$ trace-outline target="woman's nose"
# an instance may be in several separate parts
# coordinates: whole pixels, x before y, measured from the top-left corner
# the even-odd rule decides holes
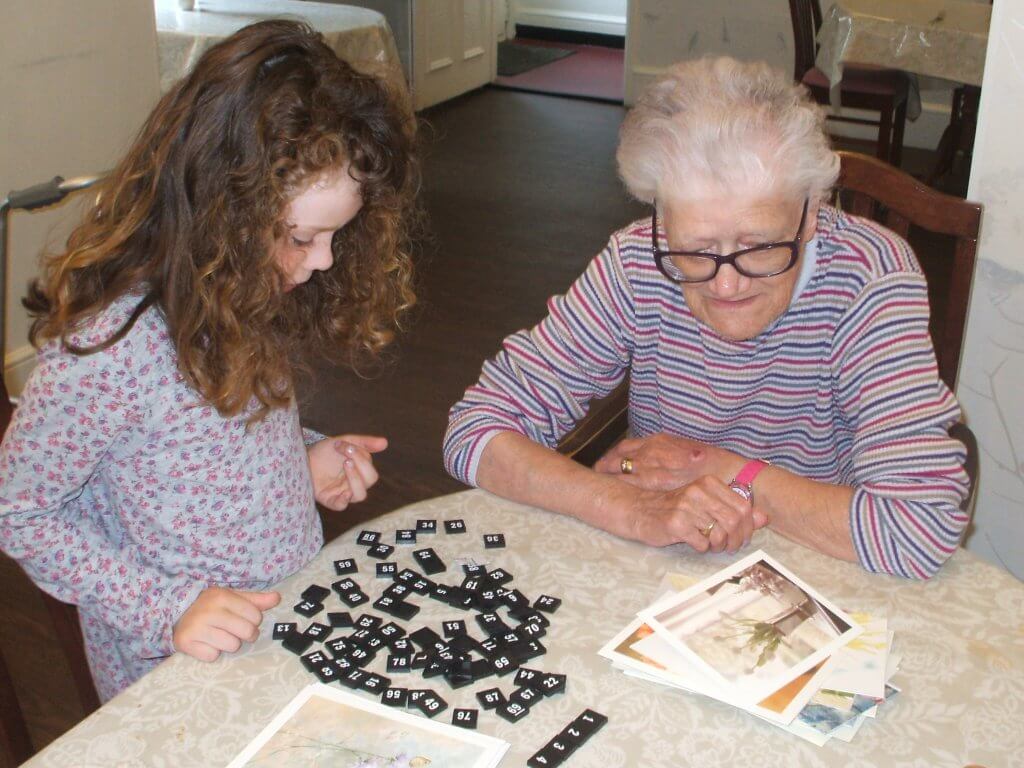
[[[716,275],[711,282],[711,287],[714,294],[721,298],[729,298],[743,291],[748,287],[749,279],[739,274],[733,266],[728,264],[724,264],[720,266]]]

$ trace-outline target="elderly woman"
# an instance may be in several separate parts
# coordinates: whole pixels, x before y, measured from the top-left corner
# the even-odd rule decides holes
[[[803,89],[767,66],[722,59],[680,63],[648,90],[624,121],[618,153],[619,172],[633,196],[654,204],[652,215],[617,232],[565,295],[550,300],[549,315],[531,330],[514,333],[451,412],[444,450],[447,469],[457,478],[509,498],[576,517],[609,532],[658,546],[684,542],[697,551],[737,551],[762,526],[831,556],[861,563],[866,569],[922,579],[932,576],[955,549],[968,521],[959,507],[967,492],[963,446],[947,434],[960,413],[956,400],[938,377],[928,326],[926,281],[907,242],[877,224],[842,213],[825,203],[840,166],[824,132],[822,114]],[[628,373],[630,434],[591,470],[557,454],[552,447],[585,414],[590,400],[608,394]]]

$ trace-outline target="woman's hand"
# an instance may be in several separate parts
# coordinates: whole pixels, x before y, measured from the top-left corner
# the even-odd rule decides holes
[[[258,637],[264,611],[274,607],[281,601],[278,592],[250,592],[217,587],[209,587],[201,592],[198,598],[185,612],[174,626],[173,635],[173,647],[177,650],[205,662],[213,662],[224,652],[236,652],[244,642],[254,642]]]
[[[661,433],[646,437],[626,439],[612,447],[594,466],[594,470],[606,474],[618,475],[622,480],[644,489],[666,491],[684,487],[704,476],[711,475],[726,483],[735,477],[746,461],[742,456],[727,450],[682,437]],[[627,474],[622,472],[622,461],[628,458],[632,466],[632,472]]]
[[[331,510],[342,511],[351,503],[365,500],[369,488],[377,482],[379,475],[374,467],[371,454],[385,450],[388,444],[385,437],[361,435],[341,435],[317,442],[307,448],[308,457],[316,501]]]
[[[749,544],[753,531],[766,523],[765,515],[754,510],[749,502],[716,477],[704,475],[683,487],[666,491],[656,490],[642,490],[637,495],[627,518],[628,529],[626,536],[650,545],[665,546],[681,542],[685,543],[698,552],[735,552]]]

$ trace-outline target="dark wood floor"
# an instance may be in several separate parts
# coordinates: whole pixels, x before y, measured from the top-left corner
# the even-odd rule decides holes
[[[644,207],[628,200],[615,174],[614,149],[624,109],[615,105],[487,89],[439,106],[424,115],[424,201],[433,234],[419,256],[420,300],[415,322],[394,349],[394,363],[367,380],[330,366],[315,363],[316,381],[302,392],[305,422],[327,433],[363,432],[387,435],[392,445],[378,460],[381,478],[368,501],[343,513],[324,516],[327,538],[398,506],[463,488],[444,473],[439,450],[449,407],[477,377],[481,363],[509,332],[533,324],[544,314],[546,297],[565,289],[616,228],[646,213]],[[52,632],[37,591],[11,562],[0,558],[0,647],[8,659],[36,747],[47,744],[80,719],[66,665],[51,636]],[[908,150],[905,165],[923,170],[931,154]]]
[[[434,238],[421,260],[418,319],[398,345],[396,362],[372,380],[362,380],[346,371],[320,366],[304,407],[309,423],[325,432],[366,431],[388,435],[392,445],[379,459],[382,480],[360,509],[324,518],[329,536],[345,529],[352,521],[407,503],[463,488],[443,472],[440,447],[449,408],[477,377],[481,363],[509,332],[532,324],[545,313],[546,298],[564,289],[603,245],[611,231],[643,214],[643,207],[629,201],[616,178],[613,153],[623,109],[619,106],[485,89],[426,113],[425,203]]]

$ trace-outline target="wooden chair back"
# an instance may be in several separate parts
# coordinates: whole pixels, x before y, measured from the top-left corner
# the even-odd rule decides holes
[[[795,50],[795,57],[794,80],[799,83],[807,72],[814,67],[817,53],[816,36],[822,24],[822,15],[819,0],[789,0],[789,3]]]
[[[873,157],[857,153],[840,151],[841,171],[838,183],[838,203],[847,212],[875,220],[909,240],[912,226],[926,232],[953,238],[953,252],[944,255],[945,248],[937,248],[918,254],[929,285],[932,314],[931,333],[936,352],[939,375],[951,390],[955,387],[964,333],[971,283],[975,264],[982,209],[981,205],[938,192],[909,175]]]

